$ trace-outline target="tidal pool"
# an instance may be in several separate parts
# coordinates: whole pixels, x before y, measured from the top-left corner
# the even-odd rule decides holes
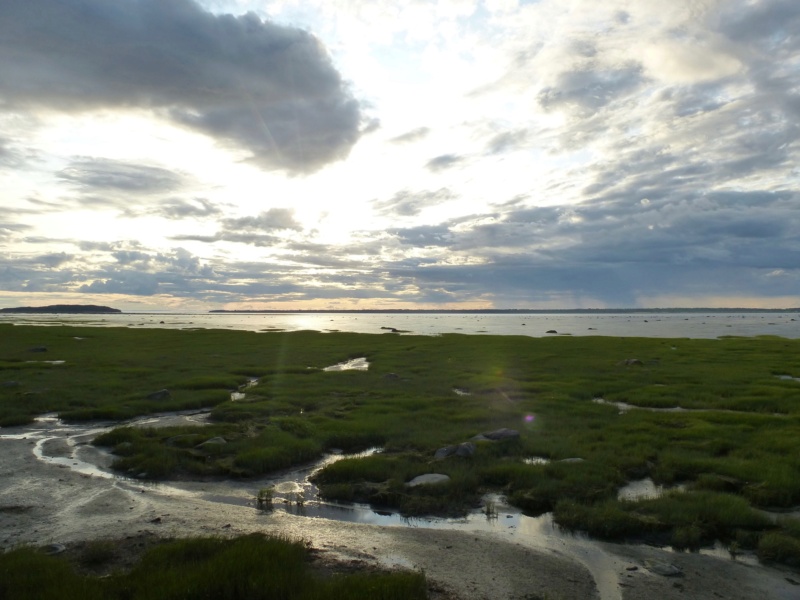
[[[363,456],[380,452],[381,448],[372,448],[355,456],[332,452],[312,464],[275,475],[251,480],[176,481],[150,482],[121,476],[109,469],[113,458],[106,450],[90,445],[92,438],[120,424],[66,424],[51,414],[38,419],[30,426],[0,429],[0,452],[4,442],[27,440],[35,459],[58,468],[72,470],[99,483],[105,481],[109,490],[121,488],[177,498],[183,497],[210,503],[231,505],[262,512],[268,520],[272,511],[285,512],[307,519],[324,519],[356,524],[470,532],[487,532],[532,548],[548,550],[571,558],[582,564],[591,572],[603,600],[621,600],[617,560],[602,544],[584,535],[565,532],[556,525],[550,513],[535,517],[525,515],[499,494],[486,494],[481,504],[463,518],[408,518],[394,512],[377,510],[368,505],[327,502],[320,499],[315,485],[308,480],[326,465],[346,457]],[[208,411],[152,415],[129,421],[127,425],[153,427],[191,423],[202,427],[207,421]],[[661,489],[650,480],[640,480],[629,484],[620,490],[621,497],[633,499],[660,493]],[[273,511],[257,509],[256,496],[264,486],[273,488]],[[731,559],[725,546],[718,544],[712,548],[703,549],[700,553]],[[738,555],[737,561],[755,565],[758,561],[751,555]],[[402,557],[398,555],[396,564],[402,564]]]

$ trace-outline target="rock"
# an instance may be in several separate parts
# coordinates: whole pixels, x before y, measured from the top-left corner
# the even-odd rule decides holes
[[[502,428],[494,431],[478,434],[484,439],[492,441],[503,441],[511,439],[516,439],[520,437],[519,431],[506,428]]]
[[[44,547],[44,552],[49,555],[59,554],[65,551],[66,549],[65,545],[58,543],[53,543]]]
[[[394,333],[398,333],[399,331],[398,329],[391,327],[381,327],[381,330],[386,330],[390,331]]]
[[[406,484],[407,487],[416,487],[422,485],[434,485],[450,482],[450,478],[448,475],[431,473],[422,475],[416,477]]]
[[[151,400],[164,400],[171,399],[171,393],[166,389],[162,389],[147,395],[146,399]]]
[[[639,359],[633,358],[629,358],[624,360],[619,363],[626,366],[642,366],[645,364]]]
[[[471,457],[475,454],[476,450],[476,445],[471,442],[463,442],[457,446],[455,451],[455,455],[460,457],[467,458]]]
[[[454,454],[456,450],[456,446],[447,446],[438,449],[434,455],[434,459],[443,459],[448,457]]]
[[[551,330],[553,329],[546,331],[547,334],[556,334],[558,333],[557,330]]]
[[[644,564],[648,570],[656,574],[666,577],[676,577],[683,576],[683,573],[680,568],[670,563],[659,561],[648,561]]]
[[[49,351],[47,350],[49,349],[45,346],[37,346],[35,347],[29,348],[29,352],[40,353]]]
[[[464,458],[468,458],[474,456],[476,449],[476,445],[472,442],[464,442],[457,445],[454,445],[443,447],[437,450],[434,455],[434,459],[444,459],[450,456],[458,456]]]

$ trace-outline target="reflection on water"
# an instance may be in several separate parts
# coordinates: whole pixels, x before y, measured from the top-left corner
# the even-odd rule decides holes
[[[334,371],[357,370],[368,370],[369,364],[365,357],[360,357],[329,366],[324,368],[323,371]]]
[[[483,497],[483,508],[477,507],[463,518],[408,518],[394,512],[374,510],[371,506],[356,503],[348,504],[321,501],[316,486],[308,480],[322,468],[342,458],[364,456],[380,452],[381,448],[372,448],[356,455],[329,454],[313,464],[278,475],[255,480],[181,481],[162,483],[136,480],[136,486],[173,497],[193,497],[210,502],[255,508],[257,491],[267,486],[273,489],[273,509],[308,518],[316,518],[389,527],[401,527],[493,533],[536,548],[547,549],[570,556],[585,565],[593,575],[603,600],[620,598],[614,559],[601,545],[584,535],[565,532],[554,523],[551,512],[536,517],[526,516],[518,509],[509,505],[501,494],[491,494]],[[0,453],[3,440],[31,440],[33,454],[40,461],[62,468],[67,468],[87,476],[113,480],[113,485],[123,485],[133,481],[110,472],[111,454],[88,443],[95,436],[112,428],[112,423],[104,426],[63,423],[51,414],[38,419],[30,426],[3,429],[0,438]],[[193,423],[200,426],[206,422],[208,412],[172,413],[131,420],[128,425],[156,427],[180,423]],[[664,490],[648,478],[627,484],[619,492],[619,498],[632,500],[658,496]],[[725,546],[718,544],[699,553],[729,559],[733,558]],[[749,553],[734,558],[748,564],[758,564],[756,558]],[[531,456],[530,464],[543,464],[546,459]],[[397,557],[397,564],[402,564],[402,557]]]
[[[800,314],[784,312],[760,313],[735,313],[719,312],[697,313],[594,313],[544,314],[418,313],[296,313],[250,314],[199,313],[193,314],[159,313],[124,313],[99,316],[85,315],[28,315],[8,313],[0,314],[0,322],[41,325],[73,324],[77,325],[182,329],[232,329],[252,331],[289,331],[310,330],[384,334],[387,328],[398,330],[398,334],[437,335],[448,333],[514,335],[545,337],[548,329],[579,336],[588,335],[667,338],[716,338],[722,336],[742,336],[773,335],[800,339]]]

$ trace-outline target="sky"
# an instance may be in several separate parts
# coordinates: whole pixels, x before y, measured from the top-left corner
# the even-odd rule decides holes
[[[68,303],[109,305],[123,310],[296,309],[456,309],[664,307],[798,307],[800,302],[800,7],[798,0],[408,0],[1,0],[0,22],[0,307]]]

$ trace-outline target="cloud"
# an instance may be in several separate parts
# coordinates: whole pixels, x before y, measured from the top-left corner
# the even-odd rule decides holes
[[[430,133],[430,129],[427,127],[419,127],[393,138],[389,140],[391,143],[402,144],[418,141],[427,137]]]
[[[456,198],[455,194],[450,190],[446,188],[442,188],[432,191],[412,192],[408,190],[403,190],[399,191],[391,198],[387,200],[375,202],[373,205],[378,212],[385,215],[410,216],[416,216],[426,208],[440,204]]]
[[[643,62],[648,73],[653,77],[673,83],[683,84],[717,80],[737,73],[742,67],[740,61],[732,54],[714,45],[693,43],[675,40],[663,40],[646,46],[643,52]]]
[[[105,109],[150,111],[167,120],[214,137],[219,142],[249,151],[257,164],[268,169],[284,169],[291,172],[311,172],[332,161],[345,157],[359,136],[362,111],[319,41],[307,31],[263,21],[251,13],[238,17],[208,13],[192,0],[70,0],[4,0],[0,25],[0,76],[3,88],[3,107],[7,110],[29,110],[78,112]]]
[[[100,158],[86,158],[73,159],[68,166],[57,174],[59,178],[75,185],[85,192],[118,192],[144,194],[151,194],[168,192],[180,187],[184,181],[184,177],[170,170],[158,167]]]
[[[38,256],[35,260],[35,262],[39,263],[49,268],[56,268],[60,266],[64,263],[70,261],[73,257],[63,252],[57,253],[50,253]]]
[[[8,140],[0,136],[0,168],[18,168],[24,164],[24,159],[21,152]]]
[[[126,294],[144,296],[151,296],[162,292],[157,275],[150,273],[145,273],[133,271],[128,272],[121,272],[113,276],[102,279],[96,279],[86,284],[80,286],[77,291],[81,293],[108,294]]]
[[[219,216],[223,212],[221,208],[209,200],[202,198],[197,198],[190,200],[179,198],[172,198],[162,202],[156,207],[152,208],[150,212],[168,219],[177,220],[189,218],[201,218]]]
[[[293,210],[284,208],[272,208],[257,215],[238,218],[225,219],[222,223],[223,229],[228,232],[252,231],[265,232],[271,232],[285,230],[291,230],[298,231],[302,230],[302,225],[295,220]]]
[[[562,72],[558,75],[554,84],[541,90],[538,96],[538,103],[546,110],[565,107],[577,110],[580,114],[590,114],[602,108],[619,97],[632,93],[642,82],[642,75],[638,64],[623,68],[609,69],[583,67]]]
[[[464,157],[452,154],[445,154],[436,157],[430,160],[426,164],[426,168],[434,172],[442,171],[450,168],[461,162]]]

